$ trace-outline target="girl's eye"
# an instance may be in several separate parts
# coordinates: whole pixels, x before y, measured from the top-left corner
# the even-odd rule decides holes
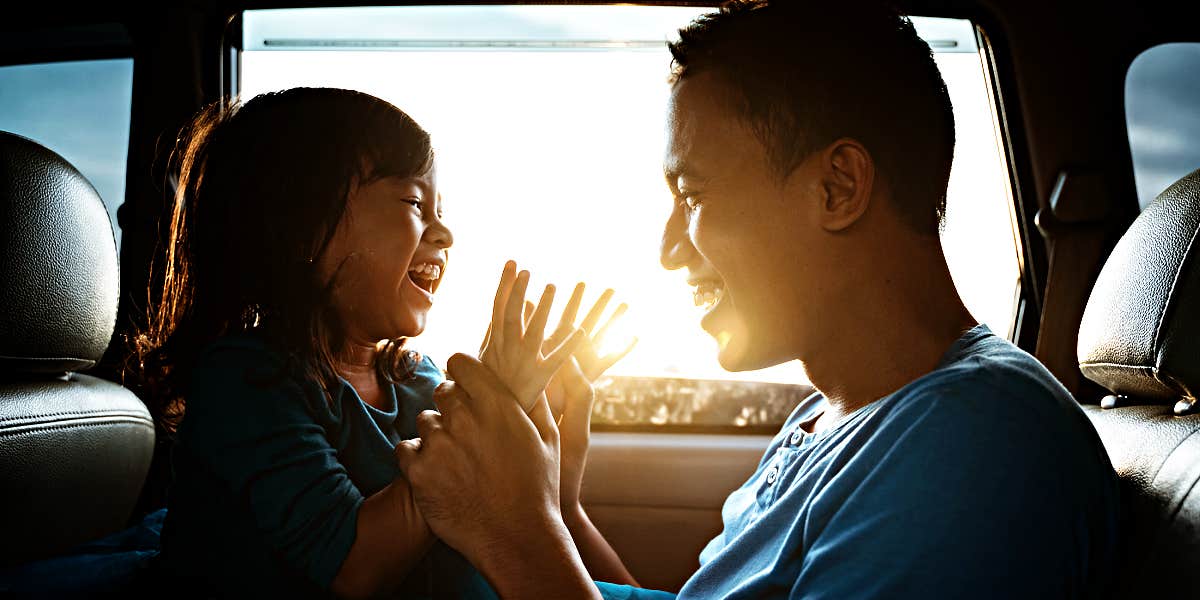
[[[420,210],[422,206],[421,200],[416,198],[409,197],[407,198],[403,198],[403,202],[407,203],[416,208]]]

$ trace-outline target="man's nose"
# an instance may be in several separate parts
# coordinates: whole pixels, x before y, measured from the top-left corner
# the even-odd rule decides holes
[[[663,267],[669,270],[674,270],[684,267],[695,257],[697,252],[688,235],[688,229],[685,217],[681,208],[677,206],[672,212],[664,228],[660,250],[660,261]]]

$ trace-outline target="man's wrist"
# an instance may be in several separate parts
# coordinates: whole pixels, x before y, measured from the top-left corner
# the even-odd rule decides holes
[[[562,520],[556,519],[544,526],[527,530],[519,537],[511,537],[492,545],[482,553],[480,568],[500,597],[508,599],[537,598],[590,598],[594,596],[594,587],[575,546],[567,526]]]

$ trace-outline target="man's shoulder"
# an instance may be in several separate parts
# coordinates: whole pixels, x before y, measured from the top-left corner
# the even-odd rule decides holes
[[[1112,473],[1102,445],[1092,425],[1069,392],[1033,357],[1000,337],[991,336],[882,401],[859,441],[899,460],[918,459],[958,462],[981,468],[1046,470],[1083,474]]]
[[[898,496],[927,493],[932,486],[947,502],[951,497],[970,502],[992,502],[977,496],[1041,496],[1053,489],[1061,496],[1107,494],[1114,476],[1103,447],[1093,427],[1067,391],[1028,354],[998,338],[983,348],[975,348],[869,407],[858,422],[830,449],[842,465],[840,483],[854,491],[869,480]]]
[[[876,565],[878,576],[891,578],[894,590],[929,584],[933,588],[997,579],[1007,586],[1013,567],[1031,577],[1057,577],[1080,561],[1110,550],[1114,538],[1117,491],[1115,477],[1093,428],[1067,392],[1028,354],[993,336],[977,340],[944,361],[941,366],[834,427],[813,445],[821,462],[801,472],[792,482],[778,521],[804,525],[801,578],[814,589],[828,589],[847,576],[843,564]]]
[[[1007,415],[1020,421],[1022,416],[1032,418],[1069,418],[1082,417],[1075,401],[1068,391],[1036,358],[1004,339],[990,333],[950,356],[936,369],[905,386],[891,396],[898,410],[917,409],[932,416],[994,418]]]

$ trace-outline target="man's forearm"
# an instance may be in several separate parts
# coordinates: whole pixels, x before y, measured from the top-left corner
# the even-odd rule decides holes
[[[637,582],[624,565],[619,556],[591,521],[580,504],[570,508],[563,507],[563,516],[583,563],[594,580],[627,585],[638,586]]]
[[[548,598],[567,600],[603,600],[579,555],[565,525],[559,522],[542,531],[532,533],[527,542],[509,539],[495,545],[481,556],[478,566],[502,600],[542,600]]]

